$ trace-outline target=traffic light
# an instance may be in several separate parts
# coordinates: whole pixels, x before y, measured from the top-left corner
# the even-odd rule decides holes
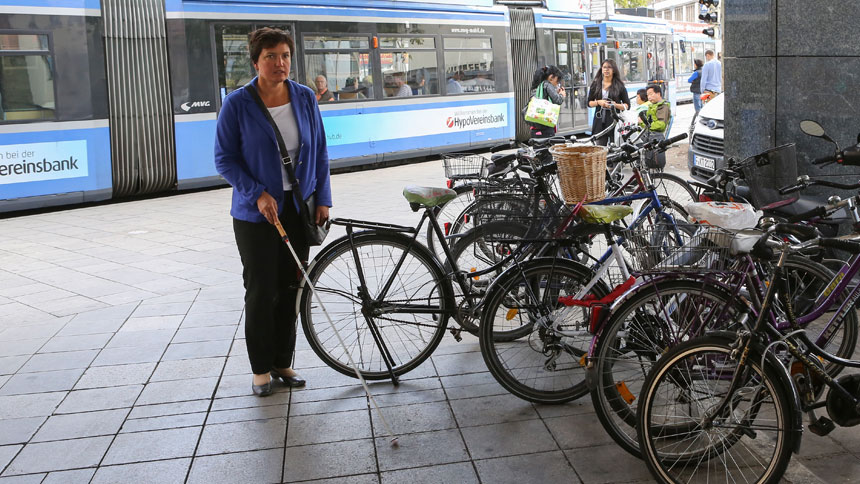
[[[704,35],[706,35],[710,37],[714,37],[715,35],[715,29],[712,27],[708,27],[710,28],[707,28],[702,31]]]
[[[717,12],[707,12],[709,13],[701,14],[699,15],[699,19],[705,22],[706,23],[718,23],[718,16]]]
[[[699,0],[699,4],[706,6],[708,8],[712,8],[710,7],[716,8],[719,6],[720,0]]]

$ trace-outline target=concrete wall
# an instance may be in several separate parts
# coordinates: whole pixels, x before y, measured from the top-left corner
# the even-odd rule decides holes
[[[745,157],[784,143],[797,143],[798,174],[854,174],[860,172],[860,168],[830,166],[824,169],[808,165],[811,159],[832,153],[832,145],[825,141],[804,135],[799,129],[799,122],[804,119],[817,120],[843,148],[854,144],[860,131],[860,43],[857,25],[860,20],[860,2],[841,0],[729,0],[724,2],[724,89],[726,93],[725,144],[726,156]]]

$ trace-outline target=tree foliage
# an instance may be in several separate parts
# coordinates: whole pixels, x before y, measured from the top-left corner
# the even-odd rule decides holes
[[[648,0],[614,0],[616,7],[622,8],[626,8],[645,7],[649,4]]]

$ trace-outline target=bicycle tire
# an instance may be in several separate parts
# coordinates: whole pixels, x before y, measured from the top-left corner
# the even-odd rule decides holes
[[[366,231],[353,234],[353,240],[364,270],[365,280],[371,295],[378,295],[380,286],[387,281],[402,254],[408,251],[405,261],[397,275],[385,301],[377,301],[375,319],[386,323],[378,325],[380,337],[384,340],[394,362],[392,370],[395,375],[401,375],[415,368],[429,357],[441,341],[449,318],[454,309],[453,293],[438,262],[427,248],[401,233]],[[333,242],[317,255],[309,272],[309,277],[345,343],[364,378],[371,380],[386,379],[391,376],[375,342],[363,312],[358,291],[359,280],[349,237],[345,236]],[[347,376],[356,376],[344,351],[325,316],[317,306],[317,300],[305,286],[300,295],[300,308],[303,330],[312,349],[328,366]],[[439,312],[424,314],[403,312],[390,317],[385,311],[397,303],[422,303],[435,309],[438,301]],[[352,331],[344,337],[344,330]],[[400,290],[403,297],[396,296]]]
[[[457,193],[457,197],[449,201],[442,205],[436,206],[433,210],[438,222],[444,233],[446,223],[452,224],[468,205],[474,202],[474,191],[476,182],[471,182],[466,184],[456,186],[452,189]],[[431,253],[436,254],[439,260],[444,260],[444,254],[438,241],[433,224],[428,224],[426,233],[427,245]]]
[[[451,248],[451,254],[459,269],[471,272],[484,271],[497,265],[496,271],[481,276],[477,279],[469,277],[467,282],[471,285],[470,289],[472,294],[478,298],[485,292],[491,282],[503,272],[506,267],[502,265],[505,259],[516,250],[516,243],[507,244],[505,240],[517,241],[522,239],[528,231],[528,227],[520,224],[501,222],[491,222],[486,224],[475,227],[456,239],[456,243]],[[458,322],[462,328],[471,333],[477,335],[479,325],[465,315],[461,315]],[[464,297],[459,292],[459,284],[452,284],[456,298]],[[446,272],[453,271],[450,261],[446,261]],[[511,337],[518,337],[514,334],[507,336],[499,333],[498,338]]]
[[[599,333],[593,352],[591,382],[591,397],[597,416],[605,430],[616,443],[631,455],[641,457],[636,434],[636,400],[649,369],[664,350],[687,338],[701,334],[707,329],[732,329],[732,323],[711,323],[713,319],[723,317],[723,311],[728,310],[736,325],[745,308],[734,300],[731,293],[719,286],[706,284],[705,282],[681,279],[667,279],[641,285],[613,312]],[[668,320],[681,330],[686,322],[699,323],[701,327],[695,331],[666,331]]]
[[[650,176],[660,196],[664,196],[677,203],[680,207],[685,208],[688,203],[694,202],[698,202],[698,195],[694,189],[684,180],[680,177],[667,172],[653,172]]]
[[[589,311],[579,307],[565,307],[557,301],[560,296],[573,295],[593,277],[593,273],[583,265],[566,259],[536,258],[511,268],[500,276],[485,301],[480,326],[479,339],[482,356],[493,377],[506,389],[517,397],[536,403],[559,404],[579,398],[588,392],[585,377],[584,358],[592,339],[589,329]],[[536,323],[536,319],[544,316],[543,311],[570,331],[575,329],[581,336],[563,336]],[[529,329],[527,335],[514,341],[499,341],[494,335],[512,326],[509,322],[515,318],[517,328],[525,327]],[[599,298],[608,294],[609,290],[602,281],[598,281],[589,293]],[[536,290],[539,299],[536,303],[527,293]],[[510,360],[500,358],[501,353],[515,357]],[[511,362],[523,365],[516,368],[511,367]]]
[[[828,290],[834,290],[830,285],[835,273],[822,264],[805,257],[791,256],[786,260],[784,271],[788,280],[791,299],[797,317],[804,315],[806,311],[814,309],[814,303],[821,294]],[[823,349],[844,359],[852,359],[858,338],[858,326],[860,326],[860,318],[855,310],[849,310],[839,324],[839,329],[832,335]],[[824,316],[804,326],[813,342],[829,321],[829,316],[833,313],[827,312]],[[831,362],[824,362],[825,371],[832,377],[836,377],[845,367]],[[804,280],[801,271],[818,279],[813,281]],[[838,300],[837,304],[842,302],[847,295],[843,294]],[[773,301],[777,307],[781,304],[778,298]]]
[[[534,219],[537,215],[532,207],[535,200],[526,198],[533,195],[518,196],[511,194],[491,195],[477,199],[460,213],[450,227],[449,236],[454,236],[465,232],[482,223],[489,223],[495,221],[510,221],[521,223]]]
[[[742,482],[775,483],[782,477],[800,437],[800,429],[794,428],[793,417],[795,411],[791,391],[780,377],[780,370],[769,358],[761,368],[761,355],[752,354],[745,360],[752,374],[741,382],[752,396],[746,398],[741,391],[731,407],[732,422],[726,417],[714,420],[709,427],[701,425],[704,413],[721,401],[725,391],[715,394],[708,385],[727,385],[733,373],[731,355],[734,338],[712,335],[680,344],[671,350],[659,360],[650,373],[642,389],[642,400],[637,417],[638,440],[642,443],[643,458],[655,481],[663,483],[688,482]],[[689,432],[680,433],[664,430],[676,426],[682,421]],[[773,442],[773,452],[763,448]],[[760,464],[761,470],[755,470],[755,464]],[[683,403],[672,408],[672,403]],[[738,415],[742,407],[747,409]]]

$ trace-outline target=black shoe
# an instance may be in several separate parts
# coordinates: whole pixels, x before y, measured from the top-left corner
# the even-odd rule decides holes
[[[273,394],[272,381],[273,380],[269,380],[268,382],[262,385],[254,385],[252,382],[252,390],[254,394],[260,397],[264,397]]]
[[[294,388],[305,387],[306,381],[297,375],[289,377],[281,375],[278,371],[272,370],[270,373],[275,380],[280,379],[285,385],[289,387]]]

